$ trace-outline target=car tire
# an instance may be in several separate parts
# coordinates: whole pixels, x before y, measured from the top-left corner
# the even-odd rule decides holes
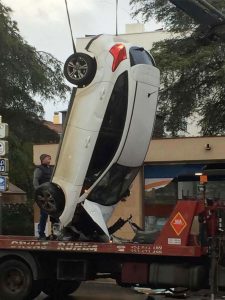
[[[71,83],[78,86],[80,88],[87,86],[93,79],[95,75],[96,71],[97,68],[95,59],[84,53],[80,53],[78,52],[69,56],[64,65],[64,74],[67,80]]]
[[[27,265],[23,262],[19,260],[15,259],[10,259],[3,261],[0,265],[0,299],[15,300],[31,299],[29,296],[32,289],[32,285],[33,279],[31,271]]]
[[[63,191],[56,185],[54,183],[46,182],[41,185],[36,189],[35,194],[35,201],[41,210],[42,210],[52,217],[57,218],[61,215],[64,209],[65,205],[65,197]]]

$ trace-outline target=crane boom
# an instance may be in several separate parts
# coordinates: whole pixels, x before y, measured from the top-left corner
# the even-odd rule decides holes
[[[216,37],[225,40],[225,15],[214,7],[208,1],[204,0],[170,0],[171,4],[172,3],[178,8],[182,10],[191,17],[198,23],[200,24],[200,28],[203,34],[209,38],[213,38]]]

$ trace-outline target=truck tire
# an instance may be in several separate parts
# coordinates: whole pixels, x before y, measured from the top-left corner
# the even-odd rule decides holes
[[[71,294],[76,291],[79,287],[80,286],[80,282],[78,281],[71,281],[53,280],[46,280],[42,289],[43,292],[49,296],[54,298],[55,299],[62,299],[63,296],[66,296]]]
[[[10,259],[3,261],[0,265],[0,299],[15,300],[23,300],[28,298],[32,289],[32,284],[33,280],[31,271],[27,265],[23,262],[19,260],[15,259]]]

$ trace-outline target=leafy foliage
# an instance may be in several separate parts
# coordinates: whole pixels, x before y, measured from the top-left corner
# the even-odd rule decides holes
[[[143,21],[146,22],[153,18],[157,22],[162,22],[165,26],[167,30],[174,32],[184,32],[188,31],[192,28],[196,28],[196,23],[188,16],[178,9],[167,0],[130,0],[130,4],[132,5],[133,9],[133,17],[141,16]]]
[[[50,54],[43,52],[39,52],[33,47],[28,44],[20,35],[16,22],[10,18],[11,9],[3,5],[0,0],[0,99],[0,114],[3,118],[3,122],[8,122],[10,130],[9,145],[10,173],[10,180],[25,190],[31,191],[33,166],[32,161],[32,143],[37,143],[58,142],[59,138],[57,134],[44,125],[43,120],[44,110],[41,102],[48,100],[54,101],[58,96],[62,101],[65,100],[66,94],[70,89],[64,82],[62,70],[62,64]]]
[[[159,109],[164,119],[166,129],[174,135],[178,135],[181,132],[186,132],[187,119],[193,115],[198,115],[198,122],[201,127],[201,134],[208,135],[224,134],[225,130],[225,124],[224,120],[225,110],[225,89],[224,85],[225,77],[225,54],[224,50],[225,42],[217,40],[213,41],[198,39],[199,30],[199,26],[191,19],[166,0],[147,1],[143,0],[131,0],[134,10],[134,15],[142,15],[143,19],[146,21],[152,18],[164,23],[165,28],[176,34],[171,39],[155,43],[151,51],[161,72],[161,81],[162,85],[159,102]],[[221,0],[208,1],[222,12],[225,10],[225,3]]]

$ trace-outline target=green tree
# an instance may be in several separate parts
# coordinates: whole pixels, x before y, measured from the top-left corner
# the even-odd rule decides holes
[[[155,43],[151,51],[161,72],[161,88],[159,102],[159,109],[164,119],[166,129],[174,135],[186,132],[186,127],[187,121],[193,114],[198,115],[198,121],[203,135],[209,135],[224,134],[225,130],[225,124],[224,120],[225,112],[225,52],[224,50],[225,42],[218,40],[211,41],[206,39],[202,39],[202,27],[195,23],[195,21],[177,8],[167,0],[131,0],[130,2],[133,8],[134,16],[141,15],[145,22],[153,18],[158,22],[163,23],[165,28],[175,34],[172,39],[167,40]],[[225,11],[225,2],[222,0],[209,0],[208,2],[215,6],[221,12]]]
[[[20,35],[16,22],[11,19],[11,9],[3,5],[0,0],[0,114],[3,118],[3,121],[9,123],[10,133],[9,141],[10,143],[9,157],[10,161],[10,180],[14,183],[28,191],[30,191],[32,173],[33,169],[32,160],[32,143],[58,142],[59,138],[57,134],[44,125],[43,119],[44,111],[42,103],[48,100],[56,101],[57,96],[62,101],[66,99],[66,94],[70,89],[64,82],[64,77],[62,71],[62,64],[50,54],[38,51],[27,43]]]

